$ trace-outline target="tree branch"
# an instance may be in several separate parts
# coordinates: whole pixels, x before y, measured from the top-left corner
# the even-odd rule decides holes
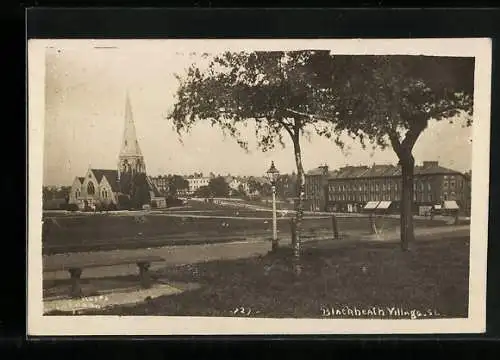
[[[283,127],[289,134],[292,138],[292,141],[294,137],[294,133],[292,128],[292,124],[285,122],[283,118],[277,118],[276,121],[280,123]]]
[[[331,120],[327,118],[316,114],[309,114],[295,110],[288,108],[285,109],[285,110],[294,114],[309,118],[314,118],[325,121],[328,121]]]
[[[427,121],[416,121],[411,123],[417,125],[412,126],[405,135],[405,137],[401,144],[402,148],[407,150],[411,153],[412,150],[418,138],[427,125]]]
[[[394,151],[395,151],[399,158],[401,158],[402,154],[402,147],[400,142],[399,137],[396,131],[392,129],[391,128],[388,132],[389,138]]]

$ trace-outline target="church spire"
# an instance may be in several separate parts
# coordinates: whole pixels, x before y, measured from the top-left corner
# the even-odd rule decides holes
[[[120,180],[124,174],[128,173],[132,175],[139,173],[145,173],[146,171],[144,160],[137,138],[136,130],[133,118],[132,108],[128,91],[127,90],[125,102],[125,121],[123,137],[121,149],[119,156],[118,171],[118,176]]]
[[[134,123],[132,109],[129,95],[128,90],[126,94],[125,113],[125,124],[124,129],[123,140],[121,149],[120,156],[137,156],[141,157],[142,155],[137,138],[135,125]]]

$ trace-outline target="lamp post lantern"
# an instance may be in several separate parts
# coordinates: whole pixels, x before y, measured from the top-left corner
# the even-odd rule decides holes
[[[277,250],[278,246],[277,227],[276,201],[276,182],[279,176],[279,172],[275,166],[273,160],[269,169],[266,173],[267,177],[271,183],[272,191],[273,225],[272,249],[273,252]]]

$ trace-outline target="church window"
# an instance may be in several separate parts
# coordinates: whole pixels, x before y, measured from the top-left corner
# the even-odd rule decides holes
[[[87,192],[89,195],[93,195],[95,194],[95,190],[94,186],[92,182],[89,182],[87,188]]]

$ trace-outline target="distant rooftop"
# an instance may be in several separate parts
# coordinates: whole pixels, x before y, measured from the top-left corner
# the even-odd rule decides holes
[[[333,179],[347,179],[360,178],[383,177],[388,177],[401,176],[401,168],[399,165],[387,164],[373,164],[371,167],[367,166],[345,166],[333,171],[328,171],[328,178]],[[462,174],[458,171],[440,166],[437,161],[425,161],[420,165],[415,166],[414,175],[448,174]],[[318,167],[307,172],[306,175],[312,176],[317,175],[321,175],[325,172],[322,167]]]

